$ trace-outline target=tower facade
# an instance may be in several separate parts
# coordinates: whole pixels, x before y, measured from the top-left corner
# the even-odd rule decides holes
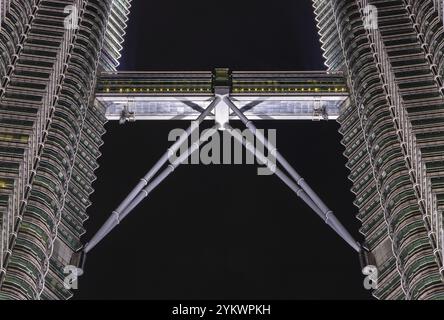
[[[4,18],[6,13],[9,9],[9,4],[10,0],[0,0],[0,23]]]
[[[75,252],[81,247],[80,238],[84,232],[83,223],[87,219],[86,210],[90,204],[89,196],[93,191],[91,185],[95,178],[94,174],[104,131],[105,109],[94,101],[97,73],[102,70],[114,71],[117,65],[131,0],[1,0],[0,63],[0,285],[0,299],[67,299],[72,295],[63,285],[65,266],[70,264]]]
[[[350,175],[356,197],[355,204],[359,208],[357,217],[362,223],[361,231],[379,269],[379,285],[373,296],[382,299],[444,299],[443,235],[444,181],[444,90],[443,86],[444,60],[443,52],[444,38],[441,0],[313,0],[322,46],[328,69],[334,71],[342,70],[346,75],[350,94],[349,103],[343,106],[339,119]]]

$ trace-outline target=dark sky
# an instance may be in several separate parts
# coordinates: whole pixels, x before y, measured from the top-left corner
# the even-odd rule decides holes
[[[357,255],[289,190],[277,177],[257,176],[255,166],[190,166],[182,166],[171,176],[130,216],[90,253],[87,262],[86,273],[80,280],[80,288],[76,293],[76,299],[367,299],[371,294],[364,289]],[[276,0],[272,1],[244,0],[205,1],[201,0],[166,0],[160,1],[134,0],[122,61],[121,70],[211,70],[217,66],[240,70],[324,70],[310,0]],[[306,179],[357,238],[359,225],[354,216],[357,210],[354,206],[339,134],[336,122],[282,122],[264,121],[256,124],[261,128],[277,129],[277,144],[280,151]],[[189,122],[138,122],[122,126],[109,122],[107,128],[95,189],[85,241],[93,235],[111,212],[170,145],[167,138],[170,130],[177,127],[186,128]],[[240,121],[232,124],[240,128]]]

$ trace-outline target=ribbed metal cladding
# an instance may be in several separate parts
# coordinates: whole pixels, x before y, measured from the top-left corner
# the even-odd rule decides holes
[[[106,37],[102,51],[102,55],[100,62],[102,70],[107,71],[115,71],[119,64],[119,60],[121,56],[120,52],[122,51],[123,47],[124,37],[131,5],[131,0],[112,0],[112,5],[106,32]]]
[[[2,22],[5,17],[7,11],[9,11],[10,1],[11,0],[0,0],[0,23]],[[0,27],[1,29],[1,25]]]
[[[0,204],[1,230],[0,265],[0,299],[69,299],[73,294],[63,287],[63,268],[68,265],[74,252],[82,247],[80,238],[84,232],[83,224],[87,218],[86,210],[90,204],[89,197],[93,190],[91,186],[95,179],[94,171],[98,166],[97,162],[106,120],[104,107],[94,102],[97,72],[100,68],[109,68],[98,62],[105,56],[114,57],[112,66],[116,66],[119,49],[106,34],[110,33],[113,8],[129,1],[77,0],[13,0],[4,20],[0,34],[0,50],[6,54],[0,55],[1,94],[0,101]],[[66,15],[65,8],[69,5],[77,6],[79,14],[79,29],[64,28]],[[121,38],[124,33],[124,24],[120,29],[112,31]],[[119,12],[114,9],[114,19],[118,19]],[[126,10],[120,20],[126,21]]]
[[[344,58],[342,48],[340,43],[338,40],[339,35],[335,23],[332,5],[330,1],[318,0],[313,0],[313,6],[316,18],[316,21],[319,31],[321,46],[324,52],[325,64],[329,71],[342,71],[344,67]]]
[[[333,30],[342,49],[352,102],[342,110],[339,120],[350,174],[356,199],[355,204],[359,209],[358,218],[362,223],[361,231],[376,259],[380,273],[379,287],[374,293],[375,297],[382,299],[444,299],[443,266],[443,243],[442,210],[444,179],[444,104],[440,77],[442,73],[442,23],[439,9],[434,0],[426,1],[382,0],[376,1],[354,0],[350,1],[331,0],[327,1],[314,1],[318,22],[330,19],[321,15],[330,14],[334,16],[333,28],[320,25],[321,40],[329,37],[322,30]],[[369,4],[378,8],[379,29],[364,29],[364,9]],[[335,50],[325,50],[327,61],[332,60]],[[332,10],[319,11],[320,6],[328,7]]]

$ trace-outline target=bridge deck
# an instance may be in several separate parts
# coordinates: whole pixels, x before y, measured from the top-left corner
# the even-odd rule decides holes
[[[342,74],[338,73],[314,72],[230,72],[226,69],[217,69],[213,72],[120,72],[102,73],[98,82],[96,98],[107,107],[107,119],[112,120],[120,120],[123,114],[130,114],[133,120],[160,120],[179,119],[188,120],[196,118],[201,111],[206,108],[214,97],[214,87],[219,86],[229,87],[231,99],[250,119],[285,119],[292,120],[315,119],[334,119],[338,117],[341,105],[348,100],[348,92]]]

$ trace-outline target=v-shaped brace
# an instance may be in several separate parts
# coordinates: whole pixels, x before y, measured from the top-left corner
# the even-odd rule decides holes
[[[216,97],[211,103],[201,114],[196,121],[199,125],[214,109],[216,123],[214,127],[206,132],[182,154],[174,161],[169,164],[163,171],[159,172],[169,160],[172,155],[176,154],[183,143],[187,141],[197,126],[191,125],[186,131],[156,163],[150,171],[145,175],[131,192],[117,208],[90,241],[84,247],[81,260],[85,260],[86,255],[100,242],[156,188],[181,164],[215,133],[219,130],[226,130],[262,163],[279,178],[342,238],[358,253],[363,254],[367,250],[357,242],[320,198],[279,152],[265,137],[232,101],[225,90],[216,91]],[[229,125],[230,110],[237,116],[254,135],[259,142],[268,149],[269,154],[273,154],[276,158],[277,164],[281,165],[288,175],[267,159],[264,154],[250,143]]]

